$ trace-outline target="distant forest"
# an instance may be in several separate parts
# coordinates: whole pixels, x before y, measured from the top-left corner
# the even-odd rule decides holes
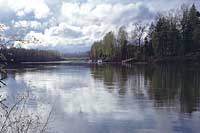
[[[63,54],[63,57],[66,58],[89,58],[89,53],[91,52],[80,52],[76,53],[67,53]]]
[[[53,61],[57,61],[62,59],[60,53],[56,52],[57,51],[44,50],[28,49],[18,48],[14,48],[6,49],[8,48],[3,48],[1,49],[0,50],[0,56],[1,62],[15,63],[26,62],[40,62]]]
[[[130,33],[126,32],[126,27],[120,27],[117,34],[110,32],[106,34],[102,40],[94,42],[91,48],[90,57],[93,59],[101,59],[105,61],[120,61],[132,58],[134,62],[151,62],[171,60],[200,60],[200,13],[194,5],[190,7],[186,7],[182,6],[182,8],[176,11],[166,12],[168,13],[159,14],[156,18],[151,24],[147,25],[139,23],[134,23],[134,30]]]

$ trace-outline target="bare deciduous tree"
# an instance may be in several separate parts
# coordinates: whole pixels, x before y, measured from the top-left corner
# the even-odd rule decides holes
[[[134,26],[135,27],[133,32],[132,30],[132,39],[135,40],[136,44],[140,47],[142,42],[142,40],[146,32],[147,25],[146,27],[146,25],[138,24],[140,23],[135,23]]]
[[[47,131],[47,127],[53,110],[53,108],[52,108],[47,116],[46,120],[43,119],[42,116],[32,113],[29,111],[27,105],[28,105],[29,93],[25,94],[22,94],[22,96],[19,96],[16,101],[13,105],[9,106],[5,103],[6,99],[0,93],[0,133],[43,133]],[[7,44],[13,44],[10,46],[14,48],[15,42],[19,42],[20,44],[35,43],[40,42],[34,37],[33,36],[30,40],[20,39],[4,39],[6,38],[2,36],[4,35],[0,35],[0,37],[1,45],[0,43],[1,48],[7,48]],[[1,73],[0,82],[0,89],[2,86],[6,86],[6,85],[3,81],[4,78],[6,78],[6,72],[3,68],[4,65],[1,63],[7,60],[6,59],[3,54],[0,53],[0,75]],[[6,29],[6,25],[0,24],[0,32],[4,31]]]
[[[39,115],[29,112],[28,107],[27,108],[29,97],[29,93],[25,94],[23,94],[23,96],[18,97],[15,103],[11,106],[9,107],[3,102],[7,100],[4,98],[0,100],[0,133],[44,133],[47,131],[49,122],[52,114],[53,108],[50,111],[47,116],[47,118],[44,118],[40,115]]]

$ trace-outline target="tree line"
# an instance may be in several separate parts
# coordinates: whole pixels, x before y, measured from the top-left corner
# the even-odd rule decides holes
[[[159,14],[154,21],[150,25],[138,24],[139,23],[134,24],[134,30],[130,33],[126,32],[126,27],[123,26],[119,28],[118,33],[110,32],[105,35],[102,40],[94,42],[91,48],[90,57],[93,59],[101,59],[105,61],[121,61],[126,59],[133,58],[137,61],[144,61],[148,62],[165,59],[178,59],[176,58],[185,59],[191,59],[189,58],[195,59],[200,57],[200,13],[197,9],[194,4],[190,7],[183,7],[177,12],[169,12],[164,14]]]
[[[15,63],[26,62],[40,62],[53,61],[57,61],[62,59],[62,58],[61,54],[55,51],[49,50],[43,50],[31,49],[15,48],[2,48],[1,50],[0,48],[1,58],[1,62]]]

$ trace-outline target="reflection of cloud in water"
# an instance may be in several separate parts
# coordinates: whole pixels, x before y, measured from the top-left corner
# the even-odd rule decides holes
[[[139,120],[143,119],[144,115],[139,112],[141,112],[139,107],[136,103],[130,106],[129,110],[120,105],[119,101],[119,97],[114,93],[110,93],[105,89],[100,81],[97,84],[91,76],[85,76],[83,79],[83,75],[76,71],[70,72],[64,72],[62,73],[46,71],[35,71],[33,72],[28,72],[21,74],[16,74],[15,78],[17,82],[26,84],[27,86],[31,88],[31,92],[37,101],[37,107],[41,108],[40,104],[42,105],[47,104],[57,98],[59,106],[59,111],[67,113],[69,115],[80,115],[82,114],[86,116],[90,119],[97,118],[102,118],[104,117],[117,120],[131,120],[129,119]]]
[[[34,88],[46,89],[50,90],[51,89],[57,89],[74,88],[74,86],[81,85],[83,86],[85,82],[84,83],[84,78],[83,80],[79,82],[79,78],[73,75],[71,75],[65,74],[67,75],[55,73],[51,73],[45,72],[47,73],[41,72],[27,72],[19,76],[17,73],[16,78],[15,76],[16,81],[21,82],[21,81],[26,83],[30,86]],[[76,81],[76,84],[72,84],[72,82]]]
[[[86,113],[90,114],[101,113],[106,113],[113,112],[115,109],[116,111],[116,99],[111,95],[113,94],[108,93],[102,89],[88,88],[80,88],[78,89],[69,91],[62,95],[64,108],[66,112],[71,113]]]
[[[64,110],[68,113],[101,113],[110,112],[115,110],[116,102],[116,101],[113,96],[102,89],[98,89],[86,87],[82,87],[82,88],[79,86],[87,86],[86,83],[91,83],[92,79],[83,79],[74,75],[61,75],[49,73],[34,73],[28,72],[21,75],[16,75],[16,80],[27,84],[27,86],[32,86],[33,89],[32,92],[35,96],[48,95],[44,97],[48,97],[50,95],[54,95],[54,96],[58,95],[60,100],[61,100],[61,104],[63,104]],[[74,85],[79,87],[81,88],[75,88]],[[45,93],[47,94],[41,94],[41,92]],[[65,88],[66,89],[61,89],[61,88]]]

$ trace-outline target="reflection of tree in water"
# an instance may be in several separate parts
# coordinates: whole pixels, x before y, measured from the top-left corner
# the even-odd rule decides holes
[[[118,89],[120,94],[122,94],[122,95],[126,93],[126,90],[127,86],[126,88],[127,74],[127,70],[119,66],[107,65],[99,66],[95,65],[91,67],[91,71],[94,78],[94,79],[99,80],[103,80],[104,84],[110,91],[114,91],[114,89]]]
[[[110,67],[108,67],[98,66],[95,65],[91,67],[93,77],[97,80],[97,79],[102,80],[103,80],[105,85],[109,87],[112,86],[114,81],[113,82],[114,78],[113,80],[114,76],[113,69]]]
[[[179,89],[178,83],[180,79],[180,74],[179,76],[178,69],[180,69],[172,66],[162,65],[160,66],[156,66],[154,70],[152,75],[150,75],[151,80],[150,84],[151,83],[149,90],[149,92],[150,98],[155,100],[155,106],[159,106],[157,107],[164,106],[173,106],[173,104],[176,104],[175,101],[178,95]]]
[[[199,106],[200,99],[200,82],[199,84],[200,78],[200,69],[198,70],[193,70],[185,68],[181,73],[181,84],[180,82],[181,90],[180,98],[181,104],[181,111],[184,112],[193,113],[191,112],[196,111],[198,106]]]
[[[193,70],[186,66],[182,66],[168,65],[164,64],[166,65],[162,65],[156,66],[154,70],[152,75],[149,75],[150,85],[149,89],[149,93],[150,99],[154,100],[154,105],[157,107],[180,107],[180,112],[187,113],[192,113],[192,112],[197,110],[199,102],[200,94],[199,78],[200,72],[197,68],[194,68]]]
[[[141,99],[148,98],[148,100],[152,100],[154,102],[154,106],[158,108],[163,107],[172,108],[177,110],[183,113],[191,113],[197,110],[199,106],[200,100],[200,85],[199,81],[200,73],[200,69],[196,68],[191,69],[190,67],[186,66],[166,65],[138,65],[127,67],[113,65],[93,66],[91,69],[94,79],[103,80],[104,84],[111,92],[117,90],[120,96],[124,96],[123,95],[127,94],[128,90],[133,93],[134,98]],[[145,97],[145,93],[148,95]]]

